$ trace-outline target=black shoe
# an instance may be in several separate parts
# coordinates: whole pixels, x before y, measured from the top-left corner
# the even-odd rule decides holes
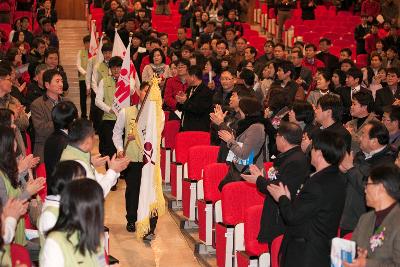
[[[117,185],[115,185],[111,187],[111,191],[116,191],[117,189]]]
[[[128,222],[126,226],[126,230],[129,232],[135,232],[136,230],[135,223],[131,222]]]

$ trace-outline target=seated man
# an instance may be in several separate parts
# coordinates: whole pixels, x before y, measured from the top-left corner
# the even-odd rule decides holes
[[[400,107],[394,105],[392,106],[384,109],[384,113],[382,119],[382,123],[385,125],[389,132],[389,144],[391,148],[391,149],[396,155],[399,150],[400,146]]]

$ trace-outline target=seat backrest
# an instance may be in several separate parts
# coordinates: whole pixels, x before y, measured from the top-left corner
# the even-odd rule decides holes
[[[20,245],[14,243],[10,245],[10,254],[11,256],[12,266],[16,266],[17,261],[19,261],[20,266],[21,265],[25,264],[27,267],[31,267],[33,265],[32,264],[28,250],[24,247]]]
[[[230,225],[235,225],[244,221],[245,213],[247,209],[252,206],[258,205],[262,205],[264,201],[265,196],[258,191],[255,185],[245,182],[239,181],[241,182],[232,182],[225,185],[222,190],[221,198],[223,223]]]
[[[228,171],[228,165],[224,163],[214,163],[204,166],[203,180],[204,200],[207,201],[211,201],[214,203],[219,200],[221,199],[221,194],[219,190],[218,191],[218,186],[220,182],[226,175]]]
[[[271,257],[271,267],[279,267],[279,253],[283,238],[283,235],[280,235],[273,240],[272,243],[270,251]]]
[[[200,180],[202,177],[202,171],[206,165],[217,162],[217,159],[219,150],[219,146],[199,145],[201,146],[194,146],[189,149],[188,158],[188,178],[194,180]]]
[[[163,130],[165,141],[165,147],[167,148],[171,148],[171,149],[175,148],[175,140],[176,136],[179,132],[180,126],[180,121],[178,120],[170,120],[165,123],[164,132]]]
[[[181,132],[176,135],[175,144],[175,150],[176,162],[181,163],[187,163],[189,149],[190,147],[198,145],[210,145],[210,133],[206,132],[198,131],[188,131],[184,132]]]
[[[263,243],[259,243],[257,239],[260,229],[260,223],[263,209],[263,205],[258,205],[250,207],[246,210],[244,222],[244,237],[246,252],[252,256],[258,256],[268,251],[268,245]]]
[[[352,232],[347,234],[343,237],[343,239],[350,240],[352,239],[352,235],[353,233]]]

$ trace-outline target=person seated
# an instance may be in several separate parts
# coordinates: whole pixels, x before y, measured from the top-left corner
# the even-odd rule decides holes
[[[388,85],[384,87],[376,92],[375,104],[374,109],[375,113],[380,116],[383,114],[383,108],[392,105],[395,101],[395,100],[400,98],[400,88],[399,84],[400,76],[400,70],[395,68],[391,68],[387,69],[387,77],[386,81]]]
[[[399,178],[400,174],[399,168],[393,164],[383,165],[377,167],[372,170],[368,179],[364,184],[364,188],[367,206],[374,209],[361,216],[353,233],[352,240],[356,242],[357,248],[357,256],[352,263],[344,262],[344,267],[383,266],[381,265],[396,266],[400,265],[400,258],[396,252],[400,244],[398,225],[400,218],[400,209],[399,205],[400,197],[400,182]]]
[[[282,122],[277,130],[276,141],[277,148],[280,153],[274,161],[273,167],[270,168],[265,176],[258,170],[258,175],[253,175],[256,168],[254,165],[250,166],[251,175],[242,174],[242,176],[247,182],[256,183],[258,191],[266,195],[260,225],[261,225],[257,240],[262,243],[267,243],[270,247],[273,240],[277,237],[285,232],[286,225],[280,214],[278,205],[268,193],[267,186],[271,183],[281,182],[286,185],[291,193],[291,199],[295,199],[298,191],[305,182],[309,175],[310,163],[306,156],[302,151],[300,145],[302,138],[302,130],[299,125],[292,122]]]
[[[325,67],[325,63],[316,58],[316,53],[317,49],[315,45],[313,44],[307,44],[305,47],[305,57],[303,60],[303,61],[302,65],[308,68],[309,68],[313,75],[316,73],[317,69],[321,67]]]
[[[29,63],[28,70],[30,77],[31,82],[35,76],[35,71],[37,66],[44,63],[44,56],[46,48],[46,43],[43,39],[39,38],[35,38],[33,41],[29,54],[27,54],[26,58],[26,62]]]
[[[59,213],[56,224],[47,234],[44,245],[41,250],[40,257],[40,263],[42,267],[55,266],[106,266],[105,252],[104,227],[104,193],[101,187],[97,182],[90,179],[78,179],[67,184],[61,194]]]
[[[312,131],[316,130],[317,126],[314,123],[314,110],[311,104],[307,102],[295,101],[293,104],[291,109],[288,114],[289,120],[289,122],[292,122],[300,126],[303,132],[303,133]]]
[[[58,71],[62,78],[62,82],[63,86],[62,90],[65,92],[69,89],[68,79],[66,73],[61,65],[59,60],[60,58],[59,51],[57,48],[53,47],[49,47],[45,52],[44,57],[44,62],[48,67],[49,69],[53,69]]]
[[[395,161],[395,156],[388,145],[389,139],[389,133],[385,126],[380,121],[371,121],[363,127],[359,138],[360,142],[360,150],[357,154],[347,153],[340,165],[340,169],[344,173],[347,180],[347,189],[346,200],[341,222],[340,226],[341,236],[353,231],[360,217],[366,210],[363,184],[369,175],[371,169],[382,164]]]
[[[317,77],[316,88],[308,94],[307,101],[308,102],[312,105],[316,106],[317,103],[319,99],[320,98],[324,95],[331,94],[335,95],[339,97],[339,95],[337,95],[331,91],[332,86],[331,83],[331,75],[329,71],[330,70],[325,69],[317,72]]]
[[[295,266],[299,267],[320,266],[330,266],[330,261],[331,239],[337,236],[337,232],[344,205],[346,193],[346,182],[338,167],[345,154],[346,147],[343,138],[337,133],[329,131],[325,132],[320,132],[313,138],[311,154],[311,162],[317,171],[312,176],[307,179],[301,189],[295,193],[290,191],[287,186],[280,182],[277,184],[272,183],[268,185],[267,190],[272,197],[278,204],[280,215],[287,226],[283,239],[280,251],[280,266],[283,267]],[[296,195],[294,199],[291,196]]]
[[[331,72],[336,68],[339,62],[339,58],[329,52],[329,50],[331,47],[332,43],[330,39],[326,38],[321,38],[319,41],[320,54],[319,52],[315,57],[324,63],[326,68]]]
[[[83,166],[79,163],[75,161],[69,160],[71,161],[65,161],[58,163],[55,167],[53,172],[49,174],[49,178],[47,178],[47,188],[48,192],[42,207],[41,213],[38,219],[37,224],[38,231],[40,240],[40,245],[43,246],[47,232],[53,228],[58,218],[59,214],[60,200],[60,196],[66,185],[73,180],[86,178],[86,172]]]
[[[231,131],[222,129],[218,133],[219,137],[225,142],[227,143],[227,147],[230,151],[227,156],[226,161],[230,162],[230,168],[227,174],[217,187],[221,192],[222,189],[227,183],[240,181],[243,179],[240,174],[247,172],[250,165],[254,164],[261,170],[263,170],[263,152],[266,148],[265,144],[267,135],[264,124],[265,120],[262,114],[262,106],[258,99],[254,97],[242,97],[239,102],[239,110],[243,119],[239,120],[236,133],[234,135]]]
[[[50,20],[53,27],[55,27],[56,24],[58,20],[57,13],[57,11],[53,8],[51,4],[51,0],[45,0],[42,5],[39,9],[36,17],[38,24],[41,24],[42,20],[45,18]]]
[[[150,82],[153,77],[153,75],[157,75],[157,77],[161,78],[161,80],[159,84],[161,90],[165,89],[164,88],[165,83],[166,79],[172,76],[171,73],[169,66],[166,63],[166,57],[164,53],[161,48],[155,48],[150,52],[149,59],[150,59],[150,63],[144,67],[142,74],[142,81],[146,82]]]
[[[230,9],[227,13],[227,18],[224,22],[224,31],[229,28],[233,28],[235,31],[235,36],[239,37],[243,35],[244,32],[243,27],[241,23],[238,19],[237,17],[237,13],[235,9]]]
[[[392,151],[396,154],[398,153],[400,146],[400,107],[395,105],[391,105],[393,106],[387,107],[384,109],[384,113],[382,117],[382,122],[388,130],[389,132],[389,144],[391,148]]]
[[[35,30],[35,37],[40,37],[49,41],[48,46],[51,47],[59,48],[59,40],[52,27],[51,20],[47,18],[43,18],[40,24],[39,23],[40,27],[36,32]]]

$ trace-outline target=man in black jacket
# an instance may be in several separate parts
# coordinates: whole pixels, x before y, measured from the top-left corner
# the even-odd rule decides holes
[[[360,150],[353,158],[353,154],[347,153],[340,165],[341,172],[344,172],[347,180],[346,199],[345,205],[340,226],[342,236],[354,230],[360,217],[366,210],[364,188],[364,184],[367,180],[371,169],[384,163],[390,162],[394,162],[395,156],[388,145],[389,141],[389,133],[385,126],[380,121],[371,121],[362,128],[360,136]]]
[[[345,179],[340,171],[338,167],[345,153],[345,145],[343,139],[340,135],[334,132],[327,131],[318,133],[313,139],[311,154],[311,163],[316,168],[316,172],[307,180],[294,199],[292,196],[293,192],[289,191],[288,187],[282,184],[270,184],[267,188],[272,197],[278,202],[280,214],[287,225],[285,234],[280,251],[281,255],[280,267],[308,267],[312,266],[325,267],[330,266],[330,261],[331,239],[336,236],[345,201],[346,185]]]
[[[349,153],[351,149],[351,136],[347,129],[342,125],[341,120],[342,113],[343,107],[341,102],[339,98],[335,95],[328,94],[323,96],[318,100],[316,109],[315,110],[315,118],[317,122],[321,125],[322,132],[333,132],[338,133],[341,138],[343,139],[346,146],[346,149]]]
[[[296,199],[296,193],[305,182],[309,174],[310,164],[306,156],[302,151],[300,145],[302,138],[302,129],[295,123],[288,122],[286,123],[281,123],[276,136],[276,142],[277,148],[280,153],[274,161],[274,165],[269,170],[267,176],[268,180],[262,176],[261,171],[258,176],[252,175],[242,175],[245,180],[252,183],[256,183],[258,191],[266,195],[260,225],[261,223],[260,231],[258,237],[259,242],[268,244],[270,248],[273,240],[278,236],[284,233],[285,229],[285,223],[280,215],[278,205],[268,193],[267,187],[270,183],[281,182],[286,185],[291,193],[291,199]],[[253,173],[256,167],[251,165],[251,172]]]
[[[329,52],[329,50],[331,46],[331,40],[327,38],[321,38],[319,42],[319,47],[321,52],[316,55],[316,58],[323,62],[324,63],[326,68],[331,72],[333,72],[338,66],[339,61],[338,57],[335,56]]]
[[[367,54],[366,50],[365,49],[365,36],[370,33],[370,27],[367,22],[368,16],[364,14],[362,14],[361,17],[362,23],[355,28],[354,33],[354,37],[356,41],[356,53],[357,55],[362,54]]]
[[[210,128],[210,119],[209,114],[211,110],[212,102],[212,98],[213,92],[203,83],[202,78],[202,69],[198,66],[190,66],[189,73],[187,81],[189,85],[189,87],[186,92],[187,93],[182,93],[176,96],[177,103],[177,109],[182,112],[181,131],[204,131],[208,132]]]
[[[387,86],[381,89],[376,92],[375,102],[375,106],[374,110],[377,115],[382,116],[383,114],[383,109],[393,104],[393,103],[396,99],[400,99],[400,90],[399,86],[400,70],[396,68],[388,68],[387,71]]]

